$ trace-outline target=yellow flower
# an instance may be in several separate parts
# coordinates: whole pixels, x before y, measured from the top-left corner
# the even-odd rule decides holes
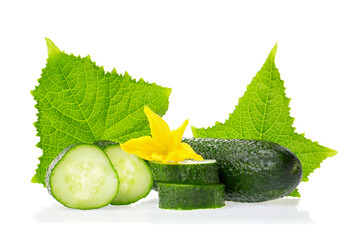
[[[174,163],[182,161],[186,159],[203,160],[202,156],[196,154],[192,148],[187,144],[181,142],[183,134],[188,123],[186,119],[180,128],[171,131],[167,123],[159,116],[153,112],[147,107],[145,105],[144,110],[150,124],[151,132],[151,136],[146,136],[129,140],[123,144],[121,144],[121,147],[125,152],[137,155],[141,158],[151,161],[172,162]]]

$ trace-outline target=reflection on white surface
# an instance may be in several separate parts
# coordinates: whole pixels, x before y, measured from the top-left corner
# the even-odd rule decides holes
[[[299,211],[297,208],[300,199],[290,198],[286,198],[260,203],[245,203],[227,202],[225,207],[218,209],[211,209],[184,211],[166,210],[158,209],[158,198],[156,197],[151,199],[147,198],[136,204],[124,206],[114,206],[110,205],[101,209],[91,210],[76,210],[67,208],[57,203],[38,212],[33,215],[34,219],[38,222],[45,223],[72,223],[76,222],[83,223],[99,222],[122,223],[166,223],[170,224],[175,223],[196,223],[200,224],[215,223],[242,223],[285,224],[308,223],[313,223],[309,216],[309,211]]]

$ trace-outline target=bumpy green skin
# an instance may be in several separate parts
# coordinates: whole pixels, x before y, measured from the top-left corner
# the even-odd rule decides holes
[[[300,182],[302,177],[302,168],[299,159],[289,150],[282,146],[272,142],[256,140],[236,139],[225,139],[194,138],[190,139],[183,139],[183,142],[188,143],[194,150],[198,154],[202,155],[203,158],[216,159],[218,164],[220,181],[225,184],[226,200],[240,202],[260,202],[280,198],[287,195],[293,191]]]
[[[173,183],[158,182],[159,200],[159,207],[163,209],[184,210],[205,209],[220,208],[225,206],[225,188],[223,184],[196,185]]]
[[[211,184],[220,183],[218,172],[218,168],[216,162],[210,163],[189,164],[173,163],[172,164],[166,163],[150,162],[149,160],[148,164],[150,168],[154,178],[155,183],[154,188],[156,191],[156,182],[160,181],[163,182],[173,182],[191,184]]]
[[[100,140],[93,143],[93,144],[99,147],[104,150],[107,147],[114,145],[119,145],[119,143],[112,141],[104,140]]]

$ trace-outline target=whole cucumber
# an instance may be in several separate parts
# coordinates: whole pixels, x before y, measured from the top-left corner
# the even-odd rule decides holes
[[[225,186],[225,196],[226,200],[240,202],[260,202],[280,198],[289,194],[295,189],[302,179],[302,168],[299,159],[288,149],[278,144],[272,142],[259,140],[235,139],[187,138],[182,141],[188,143],[196,153],[202,155],[204,159],[213,159],[217,160],[220,180]]]

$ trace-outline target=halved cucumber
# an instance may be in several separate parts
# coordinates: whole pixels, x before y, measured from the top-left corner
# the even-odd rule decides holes
[[[157,184],[159,195],[159,207],[164,209],[185,210],[203,209],[212,208],[219,208],[225,206],[225,186],[222,184],[193,185],[188,184],[174,183],[162,182],[158,182]]]
[[[61,152],[53,161],[48,168],[45,181],[49,192],[57,201],[70,208],[83,209],[90,209],[99,208],[107,205],[116,197],[119,187],[119,178],[109,159],[102,149],[94,145],[86,144],[76,144],[68,147]]]
[[[133,203],[147,196],[151,190],[153,183],[153,178],[149,167],[144,160],[140,158],[135,155],[127,153],[121,149],[120,144],[108,144],[108,146],[104,148],[104,152],[107,154],[111,161],[118,174],[120,180],[120,184],[118,193],[111,203],[111,204],[116,205],[124,205],[128,204]]]
[[[191,160],[184,160],[184,161],[177,163],[148,162],[149,165],[154,178],[155,183],[159,181],[164,182],[173,182],[189,184],[209,184],[220,183],[217,164],[215,160],[205,160],[201,161]],[[154,187],[156,190],[156,183]]]

